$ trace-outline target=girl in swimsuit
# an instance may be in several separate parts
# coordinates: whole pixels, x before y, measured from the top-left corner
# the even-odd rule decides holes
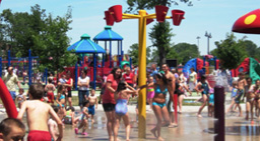
[[[57,105],[59,108],[58,115],[62,121],[63,117],[67,116],[66,115],[66,112],[64,104],[65,104],[65,94],[66,90],[65,86],[61,85],[60,85],[58,89],[58,94],[56,100],[56,102],[59,104]]]
[[[152,87],[148,87],[147,90],[147,99],[151,109],[152,109],[152,101],[155,94],[154,88]],[[153,76],[149,76],[149,81],[147,82],[152,83],[154,82],[154,80]]]
[[[119,83],[114,97],[116,102],[115,108],[116,118],[116,122],[114,128],[114,140],[116,141],[118,140],[117,138],[119,126],[120,120],[122,117],[125,125],[126,131],[126,141],[129,141],[130,133],[130,126],[129,117],[128,113],[127,104],[129,97],[131,97],[132,94],[137,94],[137,91],[126,83],[125,81],[120,81]]]
[[[206,80],[206,76],[204,75],[201,76],[201,81],[196,85],[195,89],[197,92],[201,92],[202,96],[203,102],[200,108],[199,109],[198,113],[197,114],[198,117],[202,117],[201,114],[201,112],[205,106],[206,106],[208,102],[209,90],[211,88]]]
[[[155,76],[156,83],[151,83],[147,85],[141,86],[140,89],[144,88],[145,87],[154,87],[155,91],[155,95],[153,99],[152,106],[154,112],[157,119],[157,122],[156,127],[151,130],[151,131],[156,138],[161,141],[165,140],[161,137],[161,128],[163,121],[163,120],[168,124],[170,123],[169,114],[165,103],[166,93],[167,93],[169,88],[170,88],[166,78],[164,74],[159,72]]]

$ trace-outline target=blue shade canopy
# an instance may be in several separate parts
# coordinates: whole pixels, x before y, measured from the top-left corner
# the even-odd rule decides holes
[[[66,49],[69,51],[76,53],[106,53],[106,52],[102,47],[90,40],[90,36],[88,34],[84,34],[81,36],[81,40],[75,43]]]
[[[96,36],[95,35],[94,40],[98,40],[96,41],[100,40],[100,41],[104,40],[104,41],[108,40],[112,41],[113,40],[123,40],[123,36],[122,38],[120,35],[113,31],[112,30],[110,26],[106,26],[105,29],[106,30],[104,30]]]

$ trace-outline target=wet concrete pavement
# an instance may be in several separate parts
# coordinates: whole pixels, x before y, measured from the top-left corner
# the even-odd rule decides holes
[[[163,127],[161,131],[163,138],[167,141],[214,141],[214,134],[212,133],[214,129],[214,118],[210,117],[207,117],[207,109],[204,109],[202,113],[203,118],[199,118],[196,116],[199,106],[195,106],[185,107],[184,105],[182,114],[178,114],[179,123],[179,127],[173,128]],[[236,117],[237,113],[231,113],[226,116],[225,122],[226,130],[226,135],[225,137],[226,141],[260,141],[260,128],[259,123],[255,119],[255,124],[251,125],[250,122],[245,120],[244,117]],[[106,127],[106,118],[101,105],[100,104],[96,113],[95,118],[96,122],[93,124],[89,123],[87,131],[89,136],[79,135],[81,134],[76,135],[73,128],[69,125],[65,125],[63,141],[107,141],[108,137]],[[136,117],[134,109],[135,109],[135,105],[129,106],[129,110],[131,123],[131,130],[130,139],[134,141],[142,140],[149,141],[147,140],[156,141],[155,137],[151,134],[150,130],[155,126],[156,122],[156,118],[151,110],[147,111],[146,134],[146,139],[138,139],[138,123],[134,121]],[[125,128],[122,121],[121,122],[119,132],[119,140],[125,140]],[[3,113],[0,117],[1,121],[5,116]],[[23,123],[26,123],[25,119]],[[81,133],[81,130],[78,131]],[[149,108],[149,106],[146,107]],[[75,108],[78,109],[78,107]]]

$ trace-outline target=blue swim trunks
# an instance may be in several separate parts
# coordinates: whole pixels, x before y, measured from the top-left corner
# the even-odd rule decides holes
[[[90,105],[88,108],[88,114],[95,115],[95,105]]]

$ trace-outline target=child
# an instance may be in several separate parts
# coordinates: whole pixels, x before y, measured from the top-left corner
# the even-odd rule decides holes
[[[26,131],[25,130],[25,126],[20,120],[13,118],[7,118],[3,120],[2,121],[0,124],[0,141],[23,141]]]
[[[182,103],[185,95],[186,97],[187,95],[187,91],[188,93],[189,91],[190,97],[192,93],[191,92],[187,86],[183,83],[182,82],[181,77],[180,79],[179,77],[177,82],[179,82],[175,84],[176,91],[175,89],[177,96],[178,94],[178,101],[179,109],[178,113],[181,114],[182,114]]]
[[[147,99],[150,106],[150,109],[152,109],[152,101],[155,94],[154,89],[153,87],[148,87],[147,90]],[[153,83],[154,81],[154,80],[153,76],[149,76],[148,83],[149,85],[149,83]]]
[[[227,108],[226,115],[230,110],[234,110],[235,106],[234,108],[235,102],[235,98],[237,94],[237,81],[233,81],[232,83],[231,98],[231,104],[228,109]]]
[[[16,100],[18,103],[18,107],[21,108],[22,103],[26,100],[26,96],[24,94],[24,89],[20,88],[19,90],[19,94],[16,98]]]
[[[88,119],[90,116],[88,113],[89,102],[88,100],[83,103],[82,114],[80,117],[75,120],[75,122],[80,121],[80,125],[77,127],[79,128],[75,128],[75,133],[78,134],[78,130],[83,127],[83,129],[81,135],[83,135],[87,136],[89,134],[86,132],[85,131],[88,123],[87,120]],[[85,116],[87,119],[84,118]]]
[[[65,108],[65,93],[66,89],[65,86],[61,85],[58,87],[58,94],[56,100],[56,102],[59,104],[57,105],[59,108],[58,114],[60,119],[61,120],[62,120],[66,114],[65,111],[66,113]]]
[[[74,121],[75,111],[74,107],[70,106],[72,107],[68,107],[66,110],[66,115],[64,119],[64,123],[67,124],[72,124],[73,128],[75,126]]]
[[[214,90],[212,87],[209,91],[209,95],[210,93],[209,98],[209,109],[208,107],[209,111],[208,110],[209,113],[209,117],[213,117],[212,116],[214,112]]]
[[[127,107],[127,103],[132,94],[137,94],[137,92],[130,86],[125,82],[124,81],[120,81],[118,85],[118,87],[115,93],[116,107],[115,105],[116,121],[114,128],[114,141],[118,141],[117,136],[118,134],[119,124],[122,117],[124,122],[126,130],[126,141],[129,141],[130,133],[130,125],[128,111]]]
[[[47,123],[49,118],[49,115],[51,115],[53,119],[57,122],[59,130],[59,135],[57,139],[57,141],[61,141],[61,140],[63,136],[62,123],[61,121],[55,112],[49,104],[40,101],[40,100],[43,96],[44,92],[44,88],[39,84],[34,84],[29,87],[29,94],[30,100],[28,101],[24,101],[18,114],[17,119],[22,120],[24,113],[27,112],[27,119],[29,128],[28,141],[51,141],[51,136],[49,132],[48,125]]]
[[[48,125],[49,131],[51,135],[52,139],[52,141],[56,141],[59,134],[58,133],[58,126],[56,122],[51,118],[48,120]],[[52,106],[52,107],[56,114],[58,113],[59,109],[58,107],[54,106]]]
[[[254,124],[254,115],[253,111],[254,105],[255,107],[256,117],[258,117],[259,113],[258,114],[259,110],[259,101],[260,81],[258,78],[255,83],[255,85],[251,85],[251,86],[248,91],[250,96],[249,100],[250,106],[251,120],[251,124]]]
[[[91,120],[93,124],[94,122],[95,109],[97,109],[98,105],[98,99],[96,95],[95,97],[95,91],[93,88],[91,91],[91,94],[88,98],[89,104],[90,104],[88,108],[88,112],[91,116]],[[95,105],[96,103],[96,107]]]
[[[52,81],[53,82],[51,78],[49,78],[48,81],[48,83],[45,87],[45,91],[47,92],[47,96],[48,100],[47,103],[52,103],[53,106],[54,104],[54,92],[56,89],[53,83],[52,85]]]
[[[208,82],[206,80],[206,76],[204,75],[201,76],[201,81],[196,85],[195,89],[197,92],[201,92],[202,96],[203,102],[200,108],[199,109],[198,113],[197,114],[197,115],[200,119],[202,116],[201,117],[201,112],[206,105],[207,105],[208,101],[209,87],[210,89]]]

